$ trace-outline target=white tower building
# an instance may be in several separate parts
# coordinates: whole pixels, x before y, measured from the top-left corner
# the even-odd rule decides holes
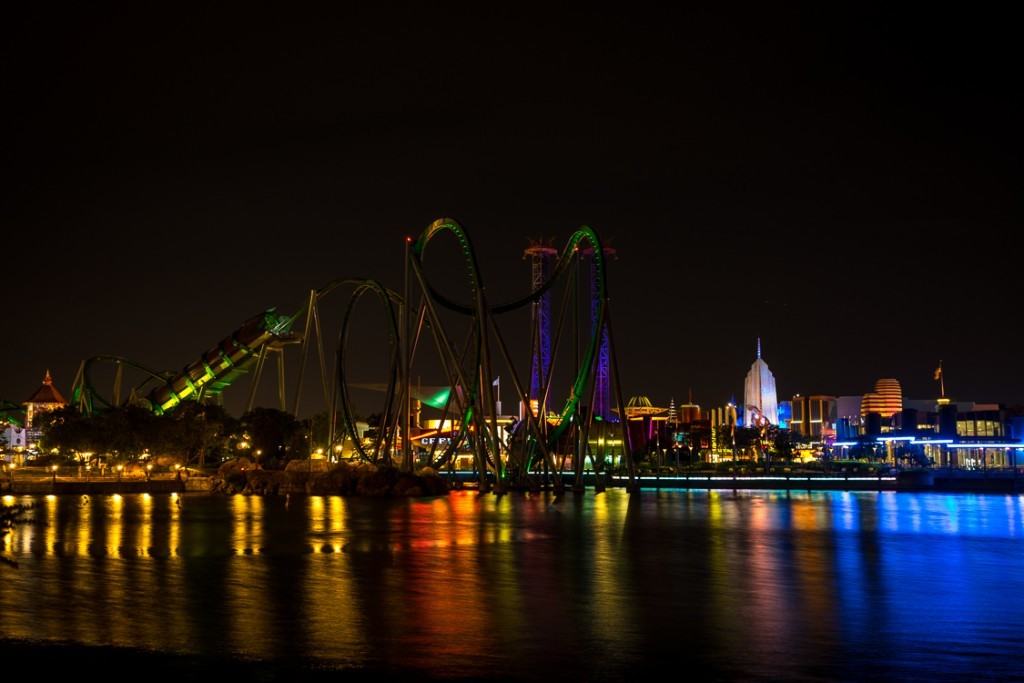
[[[758,414],[773,425],[778,425],[778,413],[776,387],[774,376],[761,356],[761,342],[758,336],[757,343],[757,355],[755,360],[746,376],[744,398],[744,413],[743,422],[744,426],[753,426]]]

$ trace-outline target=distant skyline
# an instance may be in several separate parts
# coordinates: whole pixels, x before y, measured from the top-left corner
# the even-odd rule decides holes
[[[65,396],[81,359],[98,354],[121,354],[157,369],[179,369],[263,308],[297,311],[309,289],[342,275],[370,276],[400,286],[402,240],[443,215],[461,220],[475,240],[489,292],[498,300],[529,289],[529,268],[521,257],[529,236],[554,236],[559,247],[578,224],[590,224],[619,250],[609,275],[625,394],[682,402],[691,388],[698,403],[713,406],[740,395],[759,335],[782,401],[797,393],[864,394],[882,377],[897,377],[911,399],[938,395],[932,373],[941,358],[952,399],[1024,403],[1024,373],[1016,327],[1022,216],[1021,100],[1014,20],[997,14],[822,6],[807,10],[763,7],[740,13],[672,8],[631,15],[596,9],[529,15],[491,8],[463,14],[419,6],[378,13],[368,8],[312,17],[285,10],[190,14],[21,8],[4,23],[0,60],[9,101],[0,218],[4,236],[4,340],[0,348],[0,398],[24,401],[49,367]],[[231,389],[227,407],[238,412],[247,389]],[[509,340],[527,355],[526,322]]]

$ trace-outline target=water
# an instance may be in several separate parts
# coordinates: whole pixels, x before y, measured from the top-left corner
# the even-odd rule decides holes
[[[4,545],[21,568],[0,567],[0,638],[136,648],[158,652],[239,657],[268,663],[270,668],[286,663],[448,677],[477,676],[607,678],[636,677],[668,663],[681,673],[703,671],[724,679],[1000,679],[1024,676],[1018,636],[1024,631],[1024,497],[885,493],[660,491],[633,495],[611,491],[556,500],[547,496],[480,497],[466,492],[426,501],[352,499],[167,496],[22,497],[35,505],[32,522],[17,529]]]

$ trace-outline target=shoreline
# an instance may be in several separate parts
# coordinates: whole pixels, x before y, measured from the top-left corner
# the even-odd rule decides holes
[[[737,475],[701,474],[656,476],[645,475],[636,477],[638,490],[680,489],[685,490],[778,490],[801,491],[849,491],[1018,494],[1024,493],[1024,476],[1011,477],[1009,473],[979,472],[902,472],[895,476],[868,476],[853,474],[813,475]],[[122,481],[98,480],[37,480],[0,483],[0,495],[77,495],[158,494],[184,493],[236,495],[285,495],[215,491],[213,477],[193,477],[183,480],[163,479]],[[630,488],[627,477],[615,475],[599,477],[591,473],[583,473],[584,490],[598,492],[610,488]],[[476,490],[478,482],[471,472],[439,472],[440,476],[453,486],[450,490]],[[553,491],[553,475],[546,487],[509,487],[508,492]],[[573,475],[563,472],[562,481],[565,492],[573,492]],[[289,491],[288,495],[335,495],[325,492]]]
[[[635,477],[638,490],[680,489],[699,490],[780,490],[803,491],[850,491],[1019,494],[1024,492],[1024,476],[1015,476],[1013,471],[994,470],[984,471],[927,470],[899,472],[895,475],[865,475],[853,473],[755,475],[740,475],[709,473],[678,475],[644,475]],[[597,475],[586,471],[582,478],[585,489],[629,488],[629,479],[621,475]],[[438,474],[446,479],[457,481],[465,488],[472,489],[478,482],[471,472],[442,472]],[[560,481],[566,490],[572,490],[575,475],[563,471]],[[543,490],[550,490],[557,476],[552,475]]]

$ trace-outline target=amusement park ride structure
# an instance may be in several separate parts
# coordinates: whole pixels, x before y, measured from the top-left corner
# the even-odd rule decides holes
[[[301,357],[291,410],[297,416],[311,348],[315,350],[328,424],[328,450],[349,436],[361,460],[412,470],[417,465],[450,466],[457,452],[471,451],[482,490],[520,484],[562,471],[562,464],[571,455],[575,487],[581,487],[586,458],[597,472],[609,470],[607,444],[618,443],[621,463],[632,483],[635,473],[626,423],[609,420],[610,413],[624,414],[607,284],[606,256],[614,251],[603,247],[597,233],[585,226],[574,232],[560,253],[550,245],[534,243],[525,253],[533,258],[533,286],[527,296],[496,304],[489,302],[470,237],[456,221],[444,217],[431,223],[416,240],[406,237],[403,292],[399,294],[373,279],[339,278],[310,293],[306,305],[293,316],[280,315],[271,309],[253,318],[177,373],[161,373],[119,356],[97,356],[82,362],[74,384],[72,401],[85,414],[133,402],[159,414],[174,410],[181,402],[214,399],[244,373],[254,369],[247,407],[252,408],[266,360],[276,354],[279,408],[287,409],[283,353],[287,346],[297,346]],[[349,345],[357,305],[368,295],[384,310],[389,341],[387,378],[380,424],[372,443],[366,444],[357,436],[348,367],[351,356]],[[425,272],[424,260],[428,245],[445,232],[456,239],[470,296],[460,302],[439,292]],[[530,380],[523,384],[498,322],[503,314],[532,306]],[[490,379],[496,375],[495,355],[501,359],[524,411],[512,431],[498,430],[499,405]],[[452,434],[443,448],[435,438],[428,449],[416,441],[413,404],[419,401],[441,411],[440,425],[452,424]],[[559,343],[571,334],[574,346],[569,394],[557,414],[545,410],[552,402],[552,382]],[[333,363],[327,362],[321,309],[336,290],[350,292],[341,321]],[[429,357],[443,369],[447,389],[427,397],[412,384],[419,365]],[[589,260],[591,323],[585,331],[580,324],[580,275]],[[109,400],[95,389],[92,370],[101,363],[114,364],[114,388]],[[122,372],[126,365],[146,377],[122,399]],[[549,295],[561,284],[563,288],[558,314],[552,317]],[[460,325],[441,318],[441,309],[448,311]],[[608,410],[612,386],[618,411]],[[292,328],[302,318],[303,330],[297,335]],[[561,487],[562,476],[555,476],[554,486]],[[571,317],[571,333],[565,331]]]

